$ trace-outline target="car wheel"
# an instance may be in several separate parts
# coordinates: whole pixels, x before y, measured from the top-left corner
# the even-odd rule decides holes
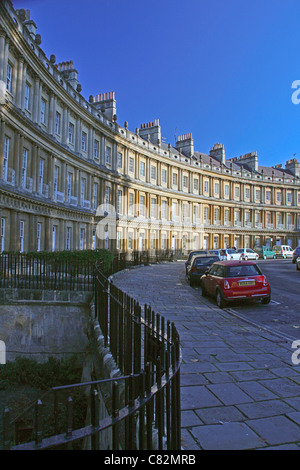
[[[299,264],[297,262],[296,265],[296,270],[300,270]]]
[[[227,305],[226,300],[225,302],[221,293],[220,289],[218,289],[216,293],[216,301],[219,308],[224,309],[222,308],[226,307],[226,303]]]
[[[261,302],[263,303],[261,304],[269,304],[271,299],[271,297],[269,296],[265,298],[263,298]]]
[[[264,260],[268,259],[267,258],[266,254],[265,256],[264,254]]]

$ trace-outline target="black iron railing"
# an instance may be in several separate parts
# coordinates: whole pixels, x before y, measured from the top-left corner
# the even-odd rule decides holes
[[[93,267],[93,284],[95,307],[95,320],[99,323],[105,342],[119,368],[121,376],[112,379],[96,380],[89,382],[53,388],[11,424],[9,409],[4,412],[3,449],[30,450],[61,448],[74,449],[144,449],[173,450],[180,449],[180,376],[181,354],[179,336],[175,325],[154,312],[149,305],[140,306],[138,302],[116,287],[102,271],[101,264]],[[139,252],[128,264],[151,262],[169,258],[155,253],[155,259],[149,254]],[[111,273],[129,266],[124,257],[118,255],[109,269]],[[105,418],[99,410],[106,396],[111,397],[105,405]],[[84,417],[78,417],[78,412],[84,412]],[[82,393],[86,389],[90,393]],[[89,424],[85,421],[89,416]]]

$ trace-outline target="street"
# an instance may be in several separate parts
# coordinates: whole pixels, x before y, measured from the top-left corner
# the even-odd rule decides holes
[[[296,271],[296,265],[292,263],[291,259],[285,260],[279,259],[277,260],[259,260],[258,264],[262,271],[267,277],[271,287],[272,297],[270,304],[264,305],[258,302],[250,302],[246,303],[240,302],[236,302],[229,305],[225,310],[246,320],[260,325],[289,339],[300,339],[300,319],[299,296],[300,271]],[[216,305],[215,299],[211,298],[201,299],[208,304]],[[195,290],[199,290],[201,296],[201,288],[196,286]]]

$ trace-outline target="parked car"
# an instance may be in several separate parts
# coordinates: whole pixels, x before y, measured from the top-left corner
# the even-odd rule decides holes
[[[300,256],[300,247],[296,247],[294,251],[293,250],[293,255],[292,262],[295,263],[296,263],[297,258]]]
[[[220,250],[220,260],[229,260],[233,259],[234,256],[236,256],[236,252],[237,253],[235,249],[233,249],[227,248],[229,249],[224,249]]]
[[[242,260],[257,260],[259,257],[259,255],[254,251],[250,248],[241,248],[237,250],[237,252]]]
[[[265,246],[256,246],[252,249],[259,255],[259,258],[266,259],[270,258],[274,259],[276,258],[276,254],[274,250],[272,250],[272,248]]]
[[[209,253],[213,255],[215,255],[219,257],[220,260],[221,258],[221,251],[223,250],[217,249],[212,249],[214,250],[209,250]]]
[[[187,261],[185,263],[186,273],[187,275],[187,271],[188,267],[190,264],[193,257],[193,256],[198,255],[204,254],[207,255],[209,254],[209,251],[207,250],[195,250],[190,252]]]
[[[192,262],[190,266],[188,268],[187,277],[189,282],[191,286],[200,283],[201,276],[209,269],[211,265],[217,261],[219,261],[219,257],[216,255],[199,255],[192,257]]]
[[[272,247],[276,255],[276,258],[280,258],[281,257],[285,259],[288,258],[292,258],[293,256],[293,250],[290,246],[286,245],[276,245]]]
[[[256,299],[265,304],[269,303],[271,299],[271,289],[266,277],[255,262],[251,261],[239,261],[233,260],[231,261],[220,261],[213,264],[210,268],[201,278],[202,296],[210,295],[216,298],[217,304],[220,308],[224,308],[229,302],[237,300],[251,300]]]

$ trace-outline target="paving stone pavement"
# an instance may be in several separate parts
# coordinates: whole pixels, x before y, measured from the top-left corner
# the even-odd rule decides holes
[[[113,276],[113,283],[135,299],[142,305],[150,304],[154,312],[163,315],[165,319],[174,322],[180,336],[183,360],[181,368],[181,406],[182,450],[201,450],[292,449],[300,450],[300,365],[292,364],[292,354],[291,341],[270,332],[256,324],[244,321],[221,309],[202,297],[200,291],[191,288],[186,281],[183,261],[140,267],[120,272]]]

